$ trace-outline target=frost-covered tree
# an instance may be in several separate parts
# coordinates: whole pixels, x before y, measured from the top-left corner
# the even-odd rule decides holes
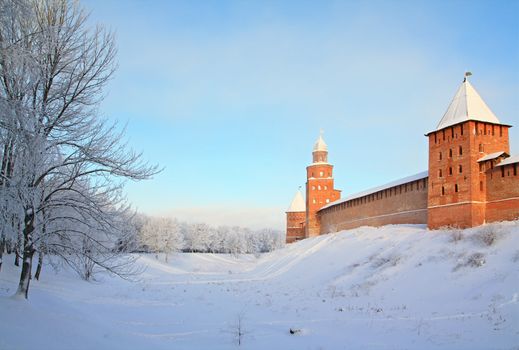
[[[103,89],[116,69],[114,36],[102,27],[88,28],[86,12],[75,1],[63,0],[5,0],[0,3],[0,115],[1,167],[0,198],[2,226],[8,227],[2,234],[16,241],[19,234],[22,241],[23,261],[18,292],[28,297],[33,254],[41,247],[50,247],[66,256],[77,254],[85,256],[93,251],[92,246],[108,248],[98,237],[99,233],[110,235],[116,231],[117,219],[126,210],[121,198],[122,179],[140,180],[149,178],[157,170],[141,162],[141,156],[128,149],[127,145],[121,142],[122,134],[115,125],[110,125],[98,114],[98,106],[103,97]],[[117,265],[89,256],[94,263],[118,273]]]

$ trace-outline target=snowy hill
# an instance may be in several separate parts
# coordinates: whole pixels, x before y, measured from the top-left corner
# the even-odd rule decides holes
[[[56,274],[47,266],[40,281],[32,281],[29,302],[8,297],[15,292],[18,272],[8,256],[0,274],[0,349],[226,349],[238,347],[238,319],[242,325],[241,349],[518,349],[519,339],[519,222],[508,222],[462,231],[428,231],[420,226],[390,226],[379,228],[362,228],[305,240],[260,257],[201,254],[178,254],[167,264],[144,255],[138,263],[148,267],[138,283],[105,276],[94,283],[81,282],[71,271],[63,270]],[[290,334],[291,327],[297,334]]]

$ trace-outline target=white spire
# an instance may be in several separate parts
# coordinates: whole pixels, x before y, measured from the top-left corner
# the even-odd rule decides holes
[[[327,148],[326,142],[325,144],[323,137],[322,139],[323,130],[321,129],[319,137],[314,145],[313,151],[325,151],[329,150]]]
[[[298,190],[293,199],[288,209],[287,208],[287,212],[302,212],[306,211],[306,207],[304,199],[300,190]]]
[[[472,74],[467,71],[463,82],[456,93],[447,110],[443,117],[440,121],[436,129],[437,130],[462,122],[470,120],[474,120],[493,123],[500,124],[498,119],[486,104],[468,80],[468,76]]]

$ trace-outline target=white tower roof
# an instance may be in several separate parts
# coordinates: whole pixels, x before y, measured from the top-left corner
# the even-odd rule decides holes
[[[473,120],[501,124],[498,119],[486,104],[466,77],[471,74],[466,72],[466,76],[463,82],[457,91],[446,112],[435,130],[439,130],[449,126],[470,120]]]
[[[301,191],[298,190],[293,199],[288,209],[287,208],[287,212],[302,212],[306,211],[306,207],[304,199],[302,195]]]
[[[322,132],[314,145],[313,152],[318,151],[328,151],[327,146],[322,137]]]

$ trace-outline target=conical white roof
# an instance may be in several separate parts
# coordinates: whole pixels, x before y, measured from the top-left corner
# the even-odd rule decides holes
[[[286,212],[302,212],[306,211],[306,207],[304,199],[302,195],[301,191],[298,190],[293,199],[290,206],[289,207]]]
[[[322,133],[317,140],[314,145],[313,151],[328,151],[327,146],[322,137]]]
[[[465,78],[455,95],[442,119],[440,121],[436,129],[439,130],[449,126],[470,120],[474,120],[499,124],[500,122],[467,79]]]

